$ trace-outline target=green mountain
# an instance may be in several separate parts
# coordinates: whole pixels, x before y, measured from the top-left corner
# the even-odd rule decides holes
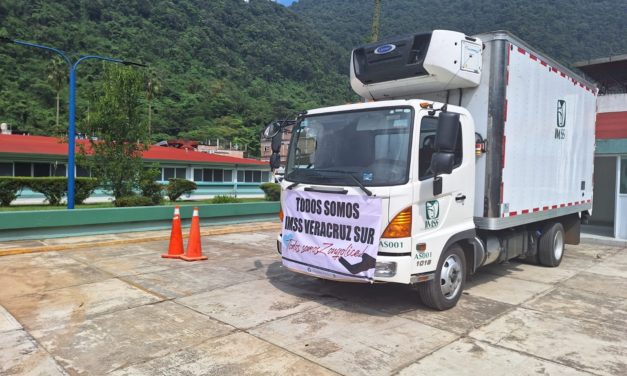
[[[470,35],[494,30],[508,30],[535,47],[566,64],[571,64],[579,60],[627,53],[627,1],[605,0],[556,0],[548,1],[526,0],[444,0],[438,1],[412,0],[381,0],[381,37],[440,29],[456,30]],[[350,49],[364,42],[371,29],[374,0],[300,0],[289,8],[308,21],[314,30],[318,30],[329,39],[339,43],[345,48],[345,59],[348,59]]]
[[[304,109],[341,103],[356,99],[350,91],[347,74],[350,50],[365,41],[370,33],[374,0],[301,0],[288,7],[266,0],[126,0],[40,0],[36,1],[2,0],[0,4],[0,35],[52,46],[78,54],[97,54],[146,63],[151,67],[143,69],[154,88],[152,128],[154,140],[178,136],[199,140],[219,138],[248,146],[254,156],[258,152],[259,130],[272,119],[291,115]],[[504,0],[445,0],[434,2],[419,0],[382,0],[381,36],[450,28],[470,34],[500,29],[509,30],[534,46],[567,64],[584,59],[627,53],[627,2],[611,0],[508,1]],[[15,131],[49,135],[64,135],[67,123],[67,85],[63,76],[50,80],[52,58],[49,53],[13,44],[0,44],[0,122],[9,123]],[[91,128],[89,111],[101,85],[102,62],[88,61],[78,68],[78,129],[88,134],[98,131]],[[55,81],[60,82],[61,122],[55,126],[56,98]]]
[[[344,74],[346,63],[337,47],[308,26],[288,9],[276,3],[264,0],[254,0],[247,3],[241,0],[130,0],[126,1],[92,0],[27,1],[4,0],[0,2],[0,35],[51,46],[79,54],[95,54],[142,62],[151,67],[144,70],[155,86],[152,127],[155,140],[171,136],[180,136],[203,140],[220,138],[258,148],[259,130],[273,118],[290,115],[308,108],[345,101],[351,95]],[[61,123],[55,128],[56,92],[47,78],[51,71],[51,54],[44,51],[12,44],[0,44],[0,122],[7,122],[17,131],[48,135],[64,133],[67,125],[67,84],[61,92]],[[77,123],[82,132],[91,133],[89,121],[90,103],[97,94],[101,72],[103,62],[87,61],[78,67],[78,90]]]

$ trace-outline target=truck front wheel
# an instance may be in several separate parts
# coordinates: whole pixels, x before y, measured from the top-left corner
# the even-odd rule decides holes
[[[466,276],[466,262],[463,250],[459,245],[455,244],[446,250],[440,258],[434,279],[427,282],[423,283],[418,286],[420,298],[425,305],[436,310],[446,310],[455,306],[461,296],[464,287]]]
[[[538,256],[541,265],[552,267],[557,267],[561,263],[564,251],[564,230],[561,223],[556,222],[546,225],[544,232],[540,238],[539,243]]]

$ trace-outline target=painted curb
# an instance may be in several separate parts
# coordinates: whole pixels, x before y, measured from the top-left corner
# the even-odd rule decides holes
[[[48,252],[55,251],[63,251],[70,250],[93,247],[98,247],[125,244],[134,244],[155,241],[169,240],[170,234],[138,238],[110,240],[99,242],[91,242],[42,246],[23,248],[13,248],[0,250],[0,257],[13,255]],[[240,225],[224,227],[218,227],[209,229],[201,230],[201,236],[220,235],[243,232],[251,232],[263,230],[274,230],[279,231],[281,227],[281,223],[256,223],[253,225]],[[184,238],[188,238],[188,234],[184,234]]]

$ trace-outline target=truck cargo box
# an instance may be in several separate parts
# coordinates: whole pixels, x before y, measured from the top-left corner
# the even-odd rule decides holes
[[[434,95],[440,99],[448,97],[449,102],[466,106],[475,118],[477,132],[487,139],[487,152],[477,157],[475,219],[477,227],[495,230],[588,210],[592,208],[593,170],[595,135],[596,87],[577,74],[542,54],[507,32],[496,32],[476,36],[484,42],[482,81],[477,88],[452,90]]]
[[[507,32],[494,32],[468,37],[461,33],[436,30],[431,33],[417,34],[412,37],[396,37],[354,50],[351,67],[351,83],[356,92],[369,99],[425,99],[466,107],[473,116],[477,133],[486,140],[486,153],[477,157],[475,187],[475,221],[478,228],[497,230],[591,209],[594,148],[594,131],[597,88],[582,77],[542,54]],[[476,43],[482,43],[481,62],[477,61]],[[472,80],[481,77],[476,86]],[[412,58],[418,52],[417,59]]]

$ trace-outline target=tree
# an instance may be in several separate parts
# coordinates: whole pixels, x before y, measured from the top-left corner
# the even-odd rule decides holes
[[[116,200],[121,197],[134,195],[134,189],[138,189],[143,170],[142,152],[148,149],[149,141],[149,135],[142,115],[144,106],[143,95],[145,80],[143,74],[132,68],[115,65],[105,65],[102,88],[95,99],[92,124],[98,139],[90,141],[91,157],[82,159],[91,167],[94,175],[100,179],[104,188],[111,192]]]
[[[52,87],[56,94],[56,130],[59,131],[60,101],[60,94],[63,88],[67,81],[67,75],[68,69],[66,63],[59,57],[55,56],[51,61],[49,67],[49,73],[47,78],[49,83]]]
[[[381,0],[374,0],[374,11],[372,23],[372,27],[370,41],[372,43],[379,41],[380,26],[381,4]]]
[[[155,71],[151,71],[148,76],[146,84],[146,98],[148,105],[148,132],[150,136],[152,133],[152,102],[154,98],[155,94],[159,93],[160,87],[159,82],[156,75]]]

